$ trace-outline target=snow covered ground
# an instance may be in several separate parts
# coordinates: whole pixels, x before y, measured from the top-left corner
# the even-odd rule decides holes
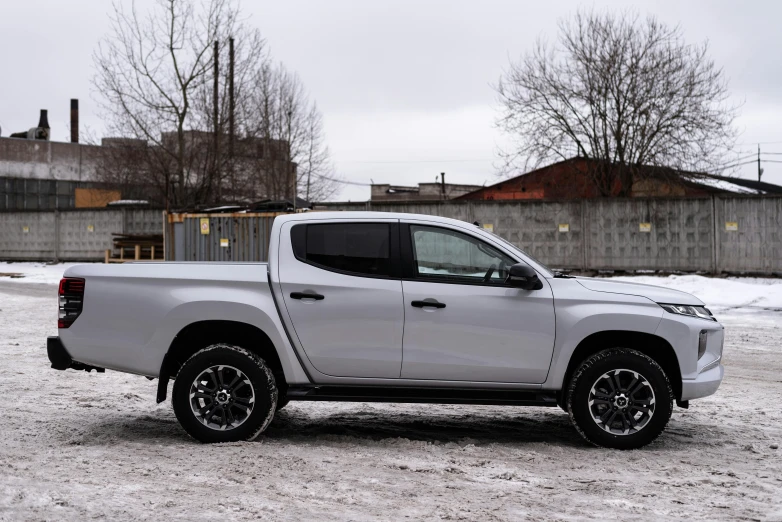
[[[26,283],[39,283],[57,285],[63,274],[66,269],[78,263],[64,263],[54,264],[30,262],[0,262],[0,281],[8,280],[13,282]]]
[[[0,424],[0,520],[151,519],[209,520],[220,517],[232,520],[384,520],[421,519],[477,520],[694,519],[782,520],[782,448],[782,366],[782,279],[713,279],[696,276],[622,278],[691,291],[708,303],[727,328],[725,381],[716,396],[693,402],[689,410],[676,409],[667,431],[651,447],[626,453],[586,446],[559,409],[509,407],[316,403],[292,403],[279,413],[264,436],[255,442],[205,446],[194,442],[179,428],[169,403],[154,404],[156,381],[112,372],[103,374],[49,370],[44,338],[56,333],[55,285],[65,267],[0,263],[0,271],[29,274],[16,280],[0,276],[0,386],[3,408]]]

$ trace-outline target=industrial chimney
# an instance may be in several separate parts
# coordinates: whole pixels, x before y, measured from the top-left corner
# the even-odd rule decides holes
[[[48,111],[44,109],[40,110],[40,115],[39,122],[37,128],[31,129],[28,134],[28,139],[44,140],[48,141],[50,138],[50,128],[48,120]]]
[[[50,138],[50,127],[48,121],[48,117],[47,110],[41,110],[40,113],[39,122],[37,127],[32,128],[25,132],[14,133],[9,136],[13,138],[19,138],[33,140],[43,140],[48,141]]]
[[[70,99],[70,123],[71,143],[79,143],[79,104],[78,99]]]
[[[48,121],[48,111],[46,110],[41,110],[39,120],[38,127],[36,128],[41,129],[50,130],[50,127]]]

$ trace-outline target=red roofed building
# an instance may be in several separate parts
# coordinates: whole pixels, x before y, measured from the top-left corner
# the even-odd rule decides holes
[[[623,194],[621,171],[619,167],[605,168],[599,173],[603,178],[598,178],[597,168],[602,164],[597,160],[576,157],[549,165],[477,190],[457,198],[461,200],[523,200],[580,199],[627,196],[634,197],[695,197],[748,191],[734,185],[728,178],[678,171],[669,168],[646,166],[631,167],[631,173],[625,173],[630,191]],[[603,183],[598,183],[596,179],[601,179]]]

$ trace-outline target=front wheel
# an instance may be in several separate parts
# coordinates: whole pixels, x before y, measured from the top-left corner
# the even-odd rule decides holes
[[[277,403],[277,387],[271,370],[260,357],[240,347],[223,344],[215,344],[201,350],[189,358],[181,368],[175,379],[172,396],[173,409],[178,420],[187,433],[201,442],[231,442],[245,440],[252,440],[264,431],[273,418]]]
[[[618,449],[634,449],[647,445],[658,437],[666,427],[673,409],[673,392],[667,375],[655,361],[643,353],[629,349],[608,349],[593,355],[583,362],[571,380],[567,395],[567,408],[571,419],[579,433],[588,441],[599,446]]]

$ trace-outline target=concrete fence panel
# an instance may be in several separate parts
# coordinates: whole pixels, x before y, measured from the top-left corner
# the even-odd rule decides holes
[[[120,233],[124,230],[121,211],[108,212],[102,211],[68,211],[58,213],[59,227],[59,249],[56,258],[63,260],[76,260],[103,259],[105,250],[112,247],[112,233]]]
[[[113,247],[112,239],[114,233],[151,234],[163,234],[163,211],[142,209],[99,209],[91,210],[0,212],[0,260],[57,261],[99,261],[104,259],[105,250]]]
[[[57,242],[56,221],[54,212],[11,212],[7,213],[0,213],[0,260],[53,260]]]
[[[713,232],[712,201],[708,199],[635,199],[607,200],[588,201],[586,220],[589,231],[587,265],[593,269],[636,270],[653,268],[659,270],[710,271],[713,267]]]
[[[123,212],[123,220],[124,224],[123,231],[127,234],[161,234],[163,230],[164,214],[163,210],[137,209],[125,209]]]
[[[582,202],[543,202],[494,204],[490,202],[475,203],[473,207],[474,219],[483,225],[491,225],[494,233],[522,249],[534,257],[552,265],[562,268],[583,268],[583,237]]]
[[[782,198],[715,198],[716,216],[714,227],[718,246],[716,254],[718,267],[721,271],[736,272],[782,273]]]

